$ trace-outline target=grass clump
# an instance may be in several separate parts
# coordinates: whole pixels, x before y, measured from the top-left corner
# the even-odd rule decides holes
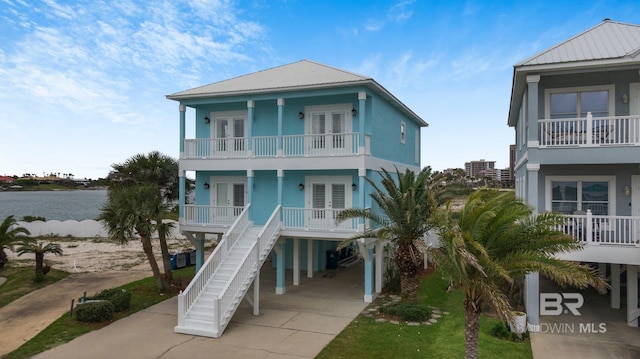
[[[422,322],[426,320],[430,317],[430,313],[429,309],[425,306],[414,303],[399,302],[386,305],[379,308],[379,312],[385,314],[396,317],[398,317],[402,320],[412,322]]]

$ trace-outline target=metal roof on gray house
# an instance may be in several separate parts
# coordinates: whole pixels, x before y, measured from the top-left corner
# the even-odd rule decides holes
[[[428,126],[427,123],[372,78],[364,76],[347,71],[308,60],[302,60],[297,62],[268,69],[229,79],[179,92],[165,96],[169,99],[180,101],[181,100],[226,97],[231,96],[311,90],[353,86],[364,86],[386,99],[403,112],[413,118],[423,126]]]
[[[606,19],[603,22],[571,38],[552,47],[517,64],[516,67],[538,65],[556,64],[565,63],[612,59],[618,59],[628,57],[634,58],[640,51],[640,26],[632,24],[617,22]]]
[[[509,126],[515,126],[518,115],[518,110],[521,104],[526,85],[526,76],[531,75],[536,75],[548,73],[561,73],[571,71],[576,72],[589,71],[605,67],[609,69],[619,68],[619,69],[640,67],[640,25],[617,22],[606,19],[603,22],[573,37],[539,53],[515,65],[514,70],[508,122]]]

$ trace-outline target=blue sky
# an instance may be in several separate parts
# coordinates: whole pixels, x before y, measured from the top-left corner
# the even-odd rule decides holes
[[[179,113],[177,103],[164,98],[167,94],[304,59],[312,60],[374,78],[431,125],[422,132],[422,163],[437,170],[464,166],[465,161],[483,159],[496,161],[498,169],[508,166],[508,145],[514,141],[514,131],[506,125],[513,69],[516,63],[599,23],[604,19],[640,24],[640,2],[634,1],[297,1],[287,0],[219,1],[110,1],[0,0],[0,175],[21,175],[25,173],[72,173],[78,178],[105,178],[114,163],[122,162],[135,154],[156,150],[178,158]]]

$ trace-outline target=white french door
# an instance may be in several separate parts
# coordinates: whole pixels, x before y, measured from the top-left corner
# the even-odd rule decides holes
[[[348,191],[351,187],[349,178],[341,178],[337,177],[329,178],[314,177],[307,180],[308,185],[307,200],[308,205],[307,216],[307,222],[309,227],[318,229],[351,228],[350,221],[342,224],[336,225],[335,220],[337,213],[341,210],[351,207],[352,197],[350,192]]]
[[[212,133],[213,145],[215,153],[219,156],[236,156],[245,154],[246,146],[246,116],[242,115],[237,115],[235,116],[214,116],[213,124],[214,126]]]
[[[310,154],[318,154],[327,155],[345,153],[351,151],[351,136],[346,134],[350,131],[351,117],[350,109],[349,111],[346,106],[340,106],[339,108],[322,106],[324,107],[311,108],[308,110],[309,116],[309,120],[307,124],[307,133],[310,135],[307,142],[307,147]]]
[[[211,202],[214,207],[213,215],[214,221],[223,224],[232,223],[240,214],[246,205],[246,178],[240,177],[225,177],[221,178],[212,177],[211,182],[213,185],[213,191],[211,191]]]

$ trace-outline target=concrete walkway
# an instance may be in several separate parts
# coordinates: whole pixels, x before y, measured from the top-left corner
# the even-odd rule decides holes
[[[599,358],[636,359],[640,358],[640,328],[629,327],[626,323],[626,305],[623,297],[620,309],[612,309],[610,305],[610,294],[600,294],[593,290],[580,291],[584,298],[584,304],[579,310],[581,316],[575,316],[570,313],[563,314],[558,316],[541,316],[541,333],[531,333],[531,342],[534,359],[559,358],[601,359]],[[540,292],[551,293],[577,292],[573,289],[556,287],[551,281],[540,279]]]
[[[177,297],[173,298],[118,321],[104,328],[87,334],[35,357],[48,359],[133,357],[138,358],[198,358],[205,357],[230,358],[313,358],[367,306],[363,301],[363,267],[361,263],[346,269],[341,269],[333,276],[326,275],[334,272],[314,273],[316,277],[309,279],[303,275],[299,286],[292,286],[291,271],[287,272],[287,294],[275,296],[275,272],[270,263],[265,263],[261,272],[260,289],[260,315],[252,316],[252,307],[244,302],[235,314],[223,335],[217,339],[173,333],[173,329],[177,322]]]
[[[103,272],[79,273],[70,275],[57,283],[32,292],[0,308],[0,357],[14,350],[37,334],[70,309],[71,299],[81,297],[85,290],[90,296],[101,290],[115,287],[147,277],[151,274],[148,269],[136,269],[138,270]]]

